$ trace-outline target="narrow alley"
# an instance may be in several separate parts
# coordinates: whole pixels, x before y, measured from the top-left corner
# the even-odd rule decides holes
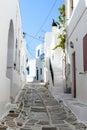
[[[83,123],[79,123],[76,118],[75,116],[68,107],[64,106],[63,101],[59,100],[56,100],[52,95],[49,90],[39,83],[39,84],[32,83],[30,84],[26,84],[24,88],[20,90],[19,94],[17,95],[13,104],[12,103],[8,111],[0,121],[0,130],[37,130],[85,130],[86,128],[86,127]]]
[[[31,0],[1,0],[0,3],[0,67],[0,130],[87,130],[87,27],[87,0],[47,0],[37,0],[39,1]]]

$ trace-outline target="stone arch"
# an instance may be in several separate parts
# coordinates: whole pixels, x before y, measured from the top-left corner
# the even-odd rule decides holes
[[[13,22],[11,19],[10,21],[8,33],[8,38],[7,51],[7,68],[6,75],[8,79],[9,77],[11,85],[10,86],[10,90],[12,90],[13,78],[13,74],[14,60],[13,62],[14,56],[14,29]],[[12,93],[12,92],[11,91],[11,93]]]

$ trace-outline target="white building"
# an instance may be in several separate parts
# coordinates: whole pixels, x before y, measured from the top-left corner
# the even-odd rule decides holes
[[[43,82],[44,80],[44,55],[45,57],[44,50],[44,44],[41,44],[37,46],[36,49],[36,80],[40,82]]]
[[[71,88],[72,86],[72,93],[73,97],[79,99],[84,102],[87,103],[87,71],[87,27],[86,29],[87,21],[87,0],[66,0],[67,3],[66,4],[67,23],[67,54],[66,61],[70,66],[70,74],[69,72],[70,79],[69,77]],[[68,78],[68,75],[67,76]]]
[[[22,87],[26,82],[26,57],[27,53],[26,55],[27,50],[26,46],[26,42],[24,38],[22,38],[20,49],[20,72],[21,80],[20,78]]]
[[[35,81],[36,77],[36,59],[30,59],[29,61],[28,59],[27,68],[27,74],[26,79],[27,77],[26,81],[29,82],[35,82],[36,80]]]
[[[9,1],[4,0],[2,1],[0,1],[0,116],[5,110],[5,104],[6,104],[14,98],[18,92],[18,91],[22,86],[22,85],[25,81],[25,74],[26,56],[26,46],[23,40],[22,30],[21,19],[19,3],[19,0],[7,0]]]
[[[45,52],[45,81],[46,83],[50,83],[51,88],[48,89],[51,89],[52,92],[55,91],[56,88],[56,92],[61,92],[65,91],[63,89],[63,74],[62,76],[63,71],[62,60],[63,52],[61,48],[59,48],[55,50],[52,49],[58,44],[58,35],[59,31],[57,26],[55,22],[53,20],[52,27],[52,32],[47,32],[45,36],[45,48],[44,46],[45,50],[44,48]]]
[[[86,121],[87,123],[87,27],[86,29],[87,21],[87,0],[66,0],[66,6],[67,24],[67,34],[66,51],[66,68],[67,68],[69,73],[66,73],[67,84],[69,87],[70,85],[72,90],[72,94],[73,100],[72,101],[68,101],[68,103],[70,107],[80,120],[85,122]],[[70,67],[67,67],[68,66]]]
[[[27,72],[27,82],[43,82],[44,80],[44,46],[45,45],[41,44],[37,46],[36,49],[36,59],[30,59],[27,64],[28,71]]]

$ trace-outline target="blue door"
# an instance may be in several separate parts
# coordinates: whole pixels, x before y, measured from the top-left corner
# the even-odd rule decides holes
[[[37,77],[36,75],[37,79],[38,81],[39,79],[39,70],[37,68],[36,73]]]

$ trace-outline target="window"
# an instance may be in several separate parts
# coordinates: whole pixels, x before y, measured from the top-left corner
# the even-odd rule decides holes
[[[40,59],[43,60],[44,60],[45,56],[45,54],[43,52],[40,56]]]
[[[30,67],[28,65],[27,70],[27,75],[31,74],[30,73]]]
[[[83,39],[83,59],[84,71],[87,71],[87,33]]]
[[[40,68],[40,75],[42,75],[42,68]]]
[[[40,48],[37,53],[37,56],[40,56]]]

